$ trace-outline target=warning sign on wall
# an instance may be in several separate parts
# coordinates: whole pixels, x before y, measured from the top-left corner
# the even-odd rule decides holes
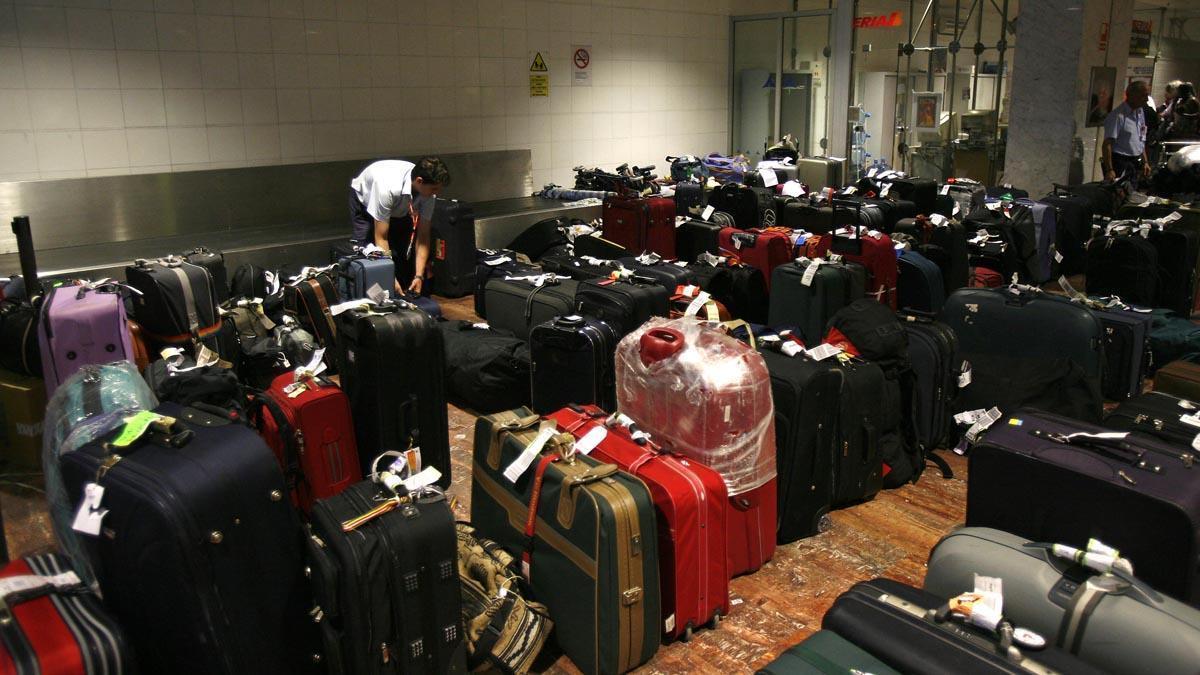
[[[591,86],[591,64],[592,58],[590,45],[574,45],[572,49],[573,83],[576,86]]]
[[[537,52],[531,63],[529,81],[529,95],[532,97],[548,97],[550,88],[549,75],[548,76],[549,69],[541,53]]]
[[[540,52],[537,52],[530,66],[530,72],[548,72],[548,67]]]

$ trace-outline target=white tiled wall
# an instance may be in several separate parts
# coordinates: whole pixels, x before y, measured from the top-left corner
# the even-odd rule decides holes
[[[167,0],[0,0],[0,180],[24,180],[317,161],[405,153],[531,148],[536,183],[569,183],[576,164],[658,163],[668,154],[724,150],[727,143],[728,14],[781,10],[791,3],[768,0]],[[572,44],[592,45],[594,87],[572,87],[568,56]],[[529,97],[528,70],[533,52],[540,51],[550,64],[551,96]]]

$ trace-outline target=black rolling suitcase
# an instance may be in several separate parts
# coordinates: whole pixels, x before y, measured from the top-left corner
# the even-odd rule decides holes
[[[940,267],[916,250],[906,250],[898,257],[897,306],[901,309],[932,313],[940,310],[946,296],[945,287]]]
[[[576,302],[580,313],[608,323],[622,336],[627,335],[653,316],[667,317],[669,313],[669,298],[672,293],[662,286],[655,283],[646,283],[639,281],[620,281],[605,279],[584,281],[579,284]]]
[[[606,260],[614,260],[628,256],[631,252],[621,245],[603,238],[598,234],[589,234],[575,237],[573,244],[573,255],[580,257],[591,257]]]
[[[665,261],[655,254],[645,254],[641,256],[621,258],[619,262],[637,275],[653,281],[667,289],[669,295],[673,295],[678,286],[686,286],[695,283],[695,274],[685,265]]]
[[[1011,674],[1097,674],[1101,672],[1053,645],[1032,651],[1013,646],[1010,624],[1005,632],[1007,637],[952,618],[944,607],[948,600],[897,581],[881,578],[856,584],[838,598],[822,619],[822,629],[833,631],[898,671],[912,675]]]
[[[679,259],[688,263],[695,262],[698,256],[703,253],[715,255],[719,252],[719,233],[723,226],[714,222],[710,222],[699,219],[693,218],[678,225],[676,229],[676,254]]]
[[[432,292],[437,295],[456,298],[470,294],[475,286],[476,249],[474,212],[470,204],[456,200],[439,200],[435,202],[434,214],[431,226]]]
[[[317,604],[314,613],[324,646],[324,663],[330,673],[374,675],[399,672],[431,674],[466,673],[454,516],[443,493],[433,490],[411,494],[400,485],[396,491],[370,480],[355,484],[337,496],[314,503],[311,530],[307,546]],[[371,518],[363,517],[395,499],[403,500],[393,508]]]
[[[531,363],[529,345],[508,332],[468,321],[442,321],[437,324],[442,333],[446,358],[445,373],[449,400],[462,407],[467,407],[479,414],[488,414],[529,405]]]
[[[962,223],[956,220],[917,217],[913,219],[904,219],[898,222],[894,232],[908,234],[918,242],[917,249],[923,256],[938,266],[941,271],[946,296],[954,291],[968,285],[970,273],[968,234]]]
[[[1091,201],[1085,196],[1075,195],[1056,187],[1053,192],[1040,199],[1041,203],[1054,207],[1057,211],[1056,239],[1055,244],[1056,251],[1063,257],[1060,263],[1060,274],[1070,276],[1084,272],[1087,242],[1092,238],[1094,213]]]
[[[213,278],[206,268],[175,257],[155,261],[137,260],[134,265],[125,268],[126,280],[138,292],[133,295],[133,315],[149,340],[157,345],[190,345],[194,340],[212,337],[220,328],[221,322]]]
[[[1149,240],[1157,252],[1159,280],[1155,307],[1171,309],[1186,317],[1193,312],[1197,279],[1196,273],[1200,257],[1200,232],[1182,228],[1172,228],[1169,223],[1165,228],[1153,228],[1149,234]]]
[[[999,419],[970,450],[966,525],[997,528],[1039,542],[1084,542],[1093,537],[1114,548],[1134,564],[1138,578],[1161,592],[1195,606],[1200,604],[1200,493],[1192,449],[1146,436],[1095,437],[1109,430],[1100,426],[1023,408]]]
[[[310,670],[314,643],[307,611],[312,608],[303,571],[300,524],[289,499],[283,475],[272,452],[252,428],[209,413],[164,402],[154,411],[177,420],[169,431],[152,427],[126,448],[109,448],[120,429],[61,457],[63,477],[71,503],[83,504],[86,486],[97,485],[104,490],[93,506],[108,512],[96,526],[98,536],[84,538],[105,602],[125,629],[141,671],[148,673],[276,673],[282,675]]]
[[[507,280],[503,277],[490,280],[484,292],[490,325],[510,332],[520,339],[528,339],[531,328],[557,316],[574,313],[576,306],[576,293],[580,283],[571,279],[561,279],[551,274],[540,282],[525,280]]]
[[[1150,332],[1153,315],[1148,311],[1139,311],[1116,300],[1107,301],[1095,299],[1086,302],[1101,322],[1104,330],[1104,365],[1102,379],[1102,392],[1106,399],[1121,401],[1141,394],[1145,379],[1151,366]]]
[[[381,452],[419,447],[423,466],[434,466],[442,474],[439,485],[449,486],[451,470],[444,372],[445,357],[443,337],[434,319],[423,311],[407,305],[373,305],[369,310],[351,309],[338,315],[338,356],[341,386],[347,394],[352,408],[360,460],[365,475],[371,472],[370,461]]]
[[[485,288],[488,282],[494,278],[503,278],[507,276],[534,276],[542,274],[541,267],[519,261],[517,252],[509,250],[481,250],[477,251],[477,259],[475,277],[474,303],[475,313],[480,317],[487,317]]]
[[[856,263],[845,263],[801,258],[776,267],[772,274],[772,292],[770,296],[767,324],[771,326],[796,326],[800,328],[802,340],[806,346],[814,347],[821,343],[829,319],[839,310],[865,295],[867,272],[863,266]]]
[[[1181,454],[1195,450],[1194,444],[1200,432],[1195,422],[1196,411],[1200,409],[1200,404],[1161,391],[1151,391],[1136,396],[1120,404],[1106,416],[1103,425],[1108,428],[1143,433],[1177,446]]]
[[[621,336],[613,326],[601,320],[573,314],[555,318],[533,328],[529,337],[532,365],[532,408],[540,414],[548,414],[571,404],[594,404],[610,412],[616,412],[614,352]]]
[[[606,278],[621,270],[619,265],[611,261],[592,258],[588,259],[574,256],[564,252],[546,254],[540,259],[539,264],[545,272],[552,273],[579,281],[598,278]]]
[[[1088,294],[1094,296],[1115,296],[1126,302],[1142,306],[1154,306],[1159,297],[1160,268],[1158,261],[1158,250],[1149,240],[1141,236],[1136,229],[1117,225],[1109,228],[1105,235],[1093,238],[1087,245],[1086,286]]]
[[[893,179],[889,195],[900,200],[910,201],[914,204],[917,214],[929,215],[935,211],[938,191],[937,181],[930,179],[911,177]]]
[[[859,361],[839,365],[843,380],[838,410],[839,419],[836,446],[840,451],[834,460],[832,505],[842,506],[868,500],[874,497],[883,487],[883,455],[900,453],[901,440],[899,431],[902,421],[902,398],[898,382],[885,377],[883,369],[873,363]]]
[[[316,337],[320,345],[331,350],[337,346],[337,325],[330,308],[340,303],[336,282],[330,274],[311,272],[306,276],[283,288],[283,311],[297,320],[303,328]]]
[[[703,208],[705,200],[704,187],[699,183],[695,183],[690,182],[681,182],[676,184],[674,197],[676,206],[676,214],[680,216],[687,216],[693,212]]]
[[[728,259],[712,257],[687,265],[696,277],[697,285],[726,307],[733,316],[751,323],[765,324],[768,318],[769,296],[765,277],[761,271],[754,267],[739,263],[731,263]]]
[[[911,314],[900,314],[908,337],[908,354],[914,376],[916,429],[917,440],[927,452],[950,446],[956,441],[953,405],[963,371],[963,361],[958,355],[957,336],[949,327],[928,317]]]
[[[563,230],[571,224],[568,218],[549,218],[534,223],[514,239],[506,248],[525,255],[529,260],[536,262],[545,254],[565,247],[569,242]]]
[[[224,303],[229,297],[229,286],[223,253],[203,247],[197,247],[189,252],[182,254],[182,258],[188,262],[205,268],[209,273],[212,279],[214,292],[218,304]]]

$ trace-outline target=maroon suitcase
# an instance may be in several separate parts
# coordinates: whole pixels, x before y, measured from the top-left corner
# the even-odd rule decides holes
[[[664,451],[651,440],[636,441],[626,427],[606,424],[607,413],[595,406],[570,406],[548,415],[560,427],[581,440],[596,428],[603,429],[604,437],[589,455],[601,461],[614,463],[641,479],[648,487],[658,515],[661,604],[664,623],[663,631],[667,638],[689,640],[693,629],[706,624],[713,628],[729,610],[729,580],[731,576],[728,564],[726,539],[728,496],[723,477],[714,470],[676,454]]]
[[[602,229],[603,237],[626,248],[636,254],[649,251],[670,259],[676,258],[675,207],[673,199],[659,197],[637,198],[611,196],[604,199],[602,211]]]

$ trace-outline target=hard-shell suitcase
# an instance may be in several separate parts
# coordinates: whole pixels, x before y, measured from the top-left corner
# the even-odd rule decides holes
[[[299,525],[278,463],[266,445],[249,427],[206,412],[165,402],[154,411],[177,421],[169,431],[151,429],[125,449],[108,445],[124,430],[117,429],[60,458],[65,485],[73,503],[85,504],[85,489],[92,494],[92,508],[107,510],[97,535],[86,542],[105,602],[124,629],[141,670],[156,673],[297,673],[311,668],[311,644]],[[88,485],[98,485],[104,490],[100,496]]]
[[[958,353],[958,339],[954,332],[944,324],[923,316],[902,313],[901,318],[908,336],[908,354],[915,380],[915,407],[917,439],[927,451],[950,446],[954,440],[956,426],[953,417],[953,406],[963,372],[963,362]]]
[[[229,284],[223,254],[218,251],[213,251],[204,247],[196,247],[192,251],[181,254],[182,259],[189,263],[203,267],[207,270],[212,278],[214,291],[218,304],[224,303],[229,297]]]
[[[520,409],[478,419],[475,430],[471,508],[471,521],[481,535],[491,538],[522,560],[522,569],[537,598],[546,604],[557,629],[557,643],[582,673],[612,675],[630,670],[650,659],[659,647],[662,632],[660,598],[658,536],[653,501],[645,483],[611,465],[576,452],[570,434],[543,436],[541,452],[535,447],[533,461],[514,481],[503,475],[539,437],[540,418],[528,409]]]
[[[818,191],[823,188],[829,187],[838,189],[847,183],[846,159],[839,159],[820,157],[797,159],[797,179],[810,187],[812,191]]]
[[[822,620],[822,630],[831,630],[860,647],[896,670],[913,675],[1010,674],[1042,673],[1046,675],[1103,673],[1053,646],[1038,650],[1028,650],[1014,646],[1011,633],[1007,639],[968,623],[954,620],[949,612],[938,611],[946,605],[947,599],[897,581],[882,578],[855,584],[838,598]]]
[[[337,344],[337,324],[330,308],[340,303],[340,299],[334,278],[326,273],[310,273],[297,281],[284,287],[284,312],[298,321],[301,326],[317,338],[319,344],[327,349],[334,349]]]
[[[1159,285],[1160,273],[1156,247],[1136,232],[1123,233],[1115,232],[1108,235],[1095,237],[1087,245],[1086,284],[1088,294],[1095,296],[1115,296],[1126,302],[1142,306],[1154,306],[1159,298]]]
[[[695,218],[691,218],[680,224],[676,229],[676,252],[678,259],[688,263],[694,263],[700,254],[705,253],[716,255],[720,249],[719,235],[722,228],[720,224]]]
[[[765,277],[759,269],[724,257],[718,258],[713,257],[707,260],[699,261],[688,266],[695,274],[697,285],[726,307],[733,316],[751,323],[766,324],[768,317],[769,299]]]
[[[311,612],[321,633],[322,660],[331,673],[378,675],[395,672],[433,674],[466,672],[454,515],[441,491],[410,493],[401,486],[396,491],[370,480],[356,483],[337,496],[318,501],[313,508],[312,523],[306,545],[317,604]],[[369,518],[367,514],[379,512],[381,505],[400,499],[396,507]]]
[[[723,228],[720,233],[720,245],[724,254],[737,256],[743,262],[760,270],[767,281],[767,291],[770,292],[772,274],[775,268],[793,259],[793,244],[789,234],[775,230],[740,230],[736,228]]]
[[[833,477],[840,448],[837,444],[837,432],[843,374],[834,365],[809,358],[800,349],[784,348],[788,339],[785,335],[778,341],[760,339],[760,350],[770,375],[775,418],[778,514],[777,543],[781,545],[825,531],[832,525],[827,515],[833,503]]]
[[[437,295],[455,298],[469,295],[475,287],[476,248],[474,211],[470,204],[456,200],[439,200],[435,202],[434,213],[431,226],[432,290]]]
[[[576,302],[579,313],[608,323],[622,336],[628,334],[654,316],[666,317],[669,312],[669,298],[672,293],[659,284],[634,281],[619,281],[610,279],[594,280],[580,282],[576,296]]]
[[[530,400],[531,362],[529,345],[506,331],[495,329],[486,324],[475,324],[469,321],[442,321],[437,324],[443,336],[446,359],[445,372],[448,395],[451,401],[471,409],[480,414],[488,414],[528,405]]]
[[[133,294],[133,315],[152,342],[164,345],[182,345],[211,336],[219,330],[220,324],[214,281],[206,268],[175,258],[169,258],[159,261],[138,260],[135,265],[126,267],[125,272],[128,283],[139,292]]]
[[[830,262],[819,259],[801,258],[776,267],[773,273],[772,290],[770,297],[767,324],[771,326],[798,326],[804,345],[812,347],[818,345],[824,336],[827,322],[839,309],[864,296],[866,283],[866,269],[857,263]]]
[[[419,446],[422,465],[435,467],[442,474],[439,485],[449,486],[451,469],[444,373],[445,359],[443,337],[434,320],[425,312],[408,306],[376,305],[367,310],[351,309],[338,315],[338,339],[340,383],[348,396],[353,414],[360,461],[365,476],[369,471],[372,458],[385,451],[402,451]]]
[[[1158,672],[1191,672],[1200,664],[1200,611],[1162,595],[1127,577],[1097,573],[1054,552],[1052,542],[1033,542],[1012,534],[989,528],[964,528],[946,535],[931,552],[924,583],[925,590],[941,597],[952,597],[973,588],[976,574],[1003,579],[1003,614],[1017,625],[1038,633],[1050,643],[1105,671],[1116,674],[1135,675],[1152,670]],[[1077,550],[1086,550],[1086,540],[1060,543]]]
[[[561,315],[573,313],[576,308],[576,294],[580,283],[570,279],[559,279],[552,276],[539,283],[525,280],[508,280],[497,278],[488,281],[485,291],[489,322],[492,326],[506,330],[521,339],[527,339],[532,327]]]
[[[0,584],[4,589],[0,599],[4,601],[3,621],[0,625],[0,674],[21,675],[36,673],[44,675],[86,675],[119,674],[134,671],[133,663],[122,628],[103,605],[99,597],[80,580],[65,557],[55,553],[30,556],[7,563],[0,571]]]
[[[650,251],[672,259],[676,255],[675,204],[673,200],[661,197],[635,198],[611,196],[604,199],[602,217],[604,238],[616,243],[636,253]]]
[[[395,266],[391,257],[380,251],[370,255],[360,255],[342,259],[338,264],[338,295],[341,301],[368,298],[368,291],[376,286],[390,294],[395,295]]]
[[[874,675],[899,675],[899,673],[853,643],[828,630],[820,630],[807,638],[802,642],[788,649],[768,664],[756,671],[756,675],[828,675],[835,672],[856,673],[870,673]]]
[[[253,397],[251,416],[264,440],[274,453],[284,472],[293,503],[308,514],[314,501],[334,496],[363,478],[349,401],[342,389],[327,381],[315,378],[303,378],[298,381],[294,373],[288,372],[277,377],[266,391]]]
[[[940,267],[916,251],[904,251],[898,258],[897,302],[899,309],[933,313],[940,311],[945,298],[945,290]]]
[[[1200,570],[1196,563],[1200,548],[1200,499],[1191,450],[1147,436],[1113,434],[1101,426],[1023,408],[999,419],[970,450],[966,525],[996,528],[1040,542],[1084,542],[1093,537],[1120,551],[1120,555],[1134,562],[1138,576],[1157,590],[1195,606],[1200,603]]]
[[[542,270],[537,266],[518,261],[519,254],[514,251],[506,250],[478,250],[477,262],[475,275],[474,306],[475,313],[480,317],[487,317],[486,302],[486,285],[493,278],[503,278],[513,276],[537,276],[542,274]]]
[[[537,413],[545,414],[572,404],[594,404],[613,413],[616,407],[613,355],[621,336],[611,325],[601,320],[573,314],[558,317],[534,327],[529,336],[532,365],[532,407]]]
[[[114,285],[96,287],[89,285],[72,286],[68,285],[51,288],[43,300],[37,332],[47,396],[51,395],[58,385],[85,364],[101,364],[134,358],[128,321],[120,288]]]
[[[1154,390],[1192,400],[1200,400],[1200,364],[1182,361],[1173,361],[1157,369],[1153,384]]]
[[[667,289],[672,294],[677,286],[694,284],[695,280],[693,272],[684,264],[677,262],[667,262],[652,254],[643,256],[622,258],[618,261],[625,267],[633,271],[636,275],[650,279]]]
[[[693,630],[703,625],[716,626],[722,616],[729,614],[729,573],[724,532],[727,525],[728,498],[725,484],[720,474],[698,463],[662,450],[652,439],[634,440],[629,429],[618,424],[606,425],[607,413],[593,406],[571,406],[548,415],[561,428],[581,440],[589,433],[605,435],[589,456],[603,462],[611,462],[645,482],[659,515],[658,544],[663,632],[667,639],[682,638],[689,641]]]
[[[1149,334],[1152,317],[1148,310],[1140,311],[1119,301],[1096,300],[1087,302],[1101,322],[1104,330],[1104,357],[1105,363],[1102,374],[1102,394],[1110,400],[1121,401],[1141,394],[1145,380],[1151,365],[1151,356]]]
[[[1158,291],[1155,306],[1171,309],[1185,316],[1191,315],[1194,306],[1197,281],[1197,267],[1200,263],[1200,231],[1176,227],[1167,226],[1161,229],[1152,229],[1149,234],[1149,240],[1154,246],[1157,252],[1158,274]]]

